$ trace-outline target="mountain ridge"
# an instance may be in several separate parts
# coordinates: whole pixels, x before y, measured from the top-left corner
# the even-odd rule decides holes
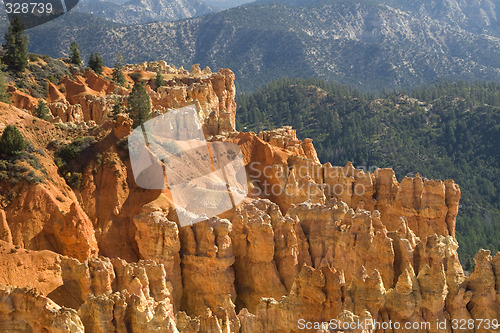
[[[429,19],[419,19],[406,12],[381,5],[372,6],[360,3],[334,2],[310,8],[295,7],[279,4],[267,5],[251,4],[199,17],[172,22],[154,23],[130,26],[93,28],[81,23],[70,38],[67,23],[73,27],[77,24],[72,12],[59,20],[31,30],[32,51],[57,56],[63,55],[69,47],[70,39],[74,38],[87,54],[92,51],[102,54],[107,64],[112,65],[117,54],[121,53],[127,62],[140,62],[155,59],[162,59],[177,66],[188,66],[194,62],[213,68],[231,67],[239,78],[239,90],[250,90],[279,77],[317,77],[353,85],[364,90],[376,89],[380,87],[393,88],[416,86],[442,78],[476,80],[500,81],[500,38],[483,34],[476,34]],[[47,40],[43,36],[58,34],[64,37]]]
[[[129,0],[122,3],[106,2],[108,1],[98,2],[84,2],[79,4],[75,10],[89,14],[93,14],[116,23],[129,24],[141,24],[159,21],[171,21],[203,15],[213,11],[213,9],[201,1],[197,0]]]

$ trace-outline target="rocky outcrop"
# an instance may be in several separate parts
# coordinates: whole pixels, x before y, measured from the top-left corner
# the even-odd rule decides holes
[[[12,272],[17,271],[25,280],[3,275],[0,281],[20,288],[25,285],[35,287],[37,291],[0,287],[0,316],[2,320],[0,328],[13,330],[30,327],[35,331],[64,332],[91,332],[121,332],[126,331],[137,332],[156,331],[161,326],[163,332],[176,332],[175,318],[171,295],[172,285],[168,281],[163,265],[150,261],[140,261],[136,263],[127,263],[121,259],[95,258],[89,259],[82,263],[69,257],[64,257],[50,251],[30,252],[18,250],[0,254],[2,266]],[[43,322],[36,321],[36,318],[44,318]],[[36,327],[36,322],[45,326]]]
[[[115,121],[113,125],[113,133],[116,139],[120,140],[126,137],[131,133],[132,129],[133,122],[128,115],[128,114],[121,113],[117,115],[116,116]]]
[[[371,173],[361,169],[356,169],[350,162],[344,167],[333,167],[329,162],[321,166],[311,142],[307,140],[303,142],[297,139],[295,131],[288,127],[276,130],[261,132],[257,137],[250,134],[241,135],[235,140],[242,149],[254,195],[267,198],[278,204],[284,213],[293,205],[309,200],[314,203],[323,204],[331,198],[339,199],[355,210],[359,208],[370,211],[379,210],[382,222],[389,232],[398,230],[401,226],[400,217],[404,217],[409,227],[417,236],[424,237],[436,234],[454,236],[455,224],[460,196],[460,189],[452,180],[438,181],[423,179],[418,175],[412,178],[406,177],[399,184],[392,169],[378,169]]]
[[[3,209],[0,209],[0,241],[3,241],[8,243],[11,244],[13,243],[11,231],[9,226],[8,225],[5,212]]]
[[[163,265],[166,273],[166,277],[172,286],[173,303],[177,309],[180,309],[183,288],[182,284],[180,252],[181,244],[179,237],[179,230],[176,223],[168,220],[166,212],[159,208],[160,204],[153,204],[144,206],[140,213],[132,219],[137,229],[135,238],[141,259],[152,260]],[[157,203],[161,202],[161,198]]]
[[[271,208],[270,202],[256,202],[258,203],[245,205],[236,212],[234,218],[231,218],[232,226],[231,238],[233,243],[233,249],[236,260],[234,265],[235,273],[238,282],[237,287],[237,293],[238,295],[237,304],[239,308],[245,307],[254,312],[262,297],[272,297],[279,298],[286,294],[286,289],[280,278],[277,266],[274,260],[275,252],[274,233],[271,218],[267,211]]]
[[[34,109],[38,104],[38,99],[26,93],[15,88],[16,87],[9,86],[7,89],[8,94],[9,92],[11,102],[14,106],[20,109],[24,109],[30,111],[34,110]]]
[[[419,283],[412,268],[405,270],[399,277],[395,288],[390,289],[386,292],[385,299],[385,307],[390,318],[395,322],[404,323],[421,322],[422,318],[421,314],[422,300]]]
[[[63,194],[52,185],[38,184],[33,186],[22,185],[17,188],[17,195],[13,199],[5,213],[7,224],[14,244],[30,250],[50,250],[82,260],[97,254],[98,250],[93,226],[78,202],[61,202],[58,198],[62,198]],[[27,230],[26,222],[31,226]]]
[[[484,250],[480,250],[476,255],[474,259],[475,263],[475,268],[468,280],[468,289],[472,292],[472,296],[468,305],[468,308],[473,319],[477,320],[480,319],[491,321],[499,319],[499,305],[497,304],[496,281],[494,269],[492,262],[492,258],[489,251]],[[489,330],[485,327],[476,328],[475,332],[488,332]]]
[[[312,139],[306,139],[302,141],[297,138],[296,131],[290,126],[284,126],[278,129],[267,131],[263,131],[258,134],[258,137],[267,142],[272,146],[281,148],[285,149],[290,152],[295,152],[297,155],[302,156],[308,159],[310,163],[315,164],[319,164],[320,162],[318,158],[317,153],[312,143]]]
[[[302,147],[303,142],[297,139],[294,132],[288,128],[284,128],[275,132],[263,132],[257,136],[252,133],[241,133],[230,141],[238,144],[241,148],[246,167],[251,190],[250,195],[254,197],[266,198],[278,204],[284,213],[293,204],[310,200],[315,203],[325,203],[325,196],[321,186],[322,173],[321,165],[308,159]],[[281,145],[274,146],[265,140]],[[317,154],[310,150],[309,154]]]
[[[46,296],[63,284],[61,268],[62,263],[60,255],[50,251],[31,251],[20,248],[6,242],[0,241],[0,265],[2,269],[0,272],[0,284],[20,288],[35,288],[41,295]]]
[[[25,288],[14,288],[0,285],[0,331],[9,332],[46,332],[53,333],[60,332],[83,333],[85,329],[75,310],[72,309],[62,308],[51,300],[41,295],[36,290]]]
[[[87,297],[86,301],[80,308],[78,312],[87,330],[94,332],[120,332],[127,331],[136,332],[147,332],[151,331],[166,332],[175,332],[175,319],[171,302],[169,290],[166,284],[164,267],[150,261],[141,261],[135,264],[128,264],[121,259],[112,260],[111,270],[98,269],[105,278],[105,288],[91,294]],[[113,267],[116,273],[116,279],[112,271]],[[114,281],[107,277],[114,277]],[[113,287],[106,283],[111,282]]]
[[[72,122],[76,123],[84,121],[84,116],[81,104],[70,105],[66,100],[62,100],[64,101],[49,103],[48,106],[53,117],[59,119],[63,122]]]
[[[193,75],[187,76],[184,70],[174,68],[163,62],[155,62],[150,64],[132,65],[125,67],[127,74],[138,74],[140,81],[145,83],[151,99],[153,115],[167,112],[170,108],[180,108],[192,104],[196,105],[206,135],[211,136],[235,132],[235,124],[236,106],[235,99],[236,93],[234,81],[236,76],[230,69],[221,69],[213,74],[209,68],[202,71],[199,67],[193,66]],[[93,71],[86,71],[81,75],[75,75],[63,78],[58,86],[49,82],[47,88],[48,95],[46,99],[52,114],[56,121],[68,122],[93,121],[100,126],[111,118],[111,112],[118,98],[126,105],[126,98],[133,84],[132,80],[126,75],[127,83],[125,87],[115,85],[109,77],[96,75]],[[11,99],[17,107],[33,111],[38,101],[27,94],[14,89],[11,93]],[[166,75],[164,87],[156,87],[155,78],[158,68]]]
[[[204,222],[197,223],[192,226],[181,229],[182,252],[183,294],[182,306],[188,313],[203,317],[209,311],[216,320],[213,324],[221,327],[226,327],[232,332],[238,332],[240,325],[236,315],[234,303],[236,299],[235,280],[233,265],[235,261],[233,250],[232,241],[229,235],[231,231],[231,225],[230,221],[214,218]],[[202,319],[200,329],[208,332],[212,324]]]
[[[188,105],[195,104],[198,110],[201,121],[204,127],[204,132],[208,136],[235,131],[236,104],[234,100],[236,93],[234,82],[235,78],[234,73],[228,69],[221,69],[216,73],[200,74],[195,76],[174,78],[167,82],[165,86],[160,87],[155,91],[151,90],[149,91],[152,101],[153,109],[163,113],[172,108],[180,108]]]

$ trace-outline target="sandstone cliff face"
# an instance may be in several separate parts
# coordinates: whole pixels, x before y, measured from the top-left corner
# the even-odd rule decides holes
[[[54,251],[83,260],[88,257],[97,254],[98,250],[93,227],[91,222],[83,211],[78,202],[74,202],[70,204],[60,202],[57,198],[61,196],[60,192],[49,185],[40,184],[33,186],[20,185],[16,190],[17,195],[13,199],[5,213],[5,223],[6,232],[11,235],[12,243],[28,249],[38,250],[45,249]]]
[[[75,310],[71,309],[62,308],[48,298],[42,296],[32,289],[22,288],[24,289],[13,288],[0,285],[0,330],[7,332],[24,332],[28,331],[33,332],[60,332],[83,333],[85,329]]]
[[[141,259],[153,260],[163,265],[166,272],[166,278],[172,285],[172,293],[173,303],[176,309],[180,308],[183,287],[182,286],[181,265],[180,250],[181,244],[179,236],[179,230],[176,223],[168,220],[167,215],[157,206],[164,206],[159,200],[151,205],[144,206],[140,213],[132,219],[137,229],[135,238]]]
[[[150,83],[157,66],[165,72],[167,86],[149,92],[155,108],[160,111],[198,101],[206,131],[216,140],[226,140],[241,146],[249,178],[249,197],[235,209],[188,227],[180,227],[169,190],[146,191],[135,185],[127,153],[118,145],[131,132],[132,122],[125,114],[118,115],[113,122],[107,120],[115,87],[107,81],[90,73],[64,81],[65,93],[57,86],[49,84],[49,100],[52,113],[67,122],[91,121],[102,125],[91,129],[76,129],[70,134],[48,122],[39,120],[41,133],[31,128],[32,116],[13,108],[0,115],[2,123],[16,123],[36,148],[47,148],[54,135],[68,141],[73,136],[98,132],[93,157],[81,160],[82,176],[80,189],[70,189],[58,173],[49,148],[41,163],[51,177],[41,184],[1,184],[0,231],[0,331],[65,332],[301,332],[301,324],[338,320],[341,324],[369,320],[404,323],[427,321],[435,325],[424,329],[401,329],[406,332],[449,332],[453,320],[498,320],[500,315],[500,256],[482,250],[477,254],[475,271],[468,277],[458,261],[455,224],[461,190],[452,180],[438,181],[423,179],[419,176],[398,181],[392,169],[380,169],[373,172],[357,169],[351,164],[341,167],[320,163],[311,140],[300,141],[290,127],[259,133],[234,133],[234,75],[228,69],[214,73],[194,66],[190,74],[162,63],[152,63],[130,68],[130,72],[141,70],[141,79]],[[329,324],[305,330],[312,332],[328,332]],[[351,332],[383,332],[373,326]],[[483,328],[465,330],[469,332],[500,332]],[[440,329],[434,323],[448,321],[447,329]]]
[[[235,132],[235,126],[236,105],[235,100],[236,92],[234,83],[235,77],[234,73],[228,69],[222,69],[215,73],[201,73],[188,77],[174,77],[163,86],[158,88],[156,92],[151,90],[150,95],[152,100],[153,110],[157,110],[163,113],[170,108],[179,108],[187,105],[196,104],[206,135],[216,135],[220,133]]]
[[[222,330],[228,330],[232,332],[238,332],[240,326],[236,315],[234,303],[236,296],[234,283],[235,277],[233,266],[235,259],[232,248],[232,242],[229,236],[231,225],[229,221],[213,218],[205,222],[196,223],[194,226],[181,228],[182,254],[183,294],[182,307],[187,313],[203,317],[208,310]],[[200,327],[201,331],[210,331],[209,323],[202,321]]]
[[[151,98],[153,114],[164,113],[173,108],[179,108],[187,105],[196,104],[206,135],[211,136],[235,131],[235,123],[236,107],[235,98],[236,94],[234,73],[228,69],[221,69],[213,74],[209,68],[202,71],[199,66],[193,66],[190,76],[187,71],[170,66],[163,62],[154,62],[138,65],[131,65],[126,68],[126,74],[139,74],[139,80],[147,84],[147,91]],[[119,101],[126,105],[128,95],[133,85],[133,80],[126,76],[127,82],[125,87],[119,86],[111,81],[110,69],[105,68],[105,76],[100,76],[89,70],[82,74],[71,77],[64,77],[57,86],[51,82],[47,83],[47,102],[54,122],[69,122],[76,123],[89,122],[100,125],[111,119],[111,113],[115,104]],[[18,108],[33,112],[38,104],[38,99],[10,86],[9,90],[12,102]],[[165,85],[161,87],[155,87],[155,73],[159,68],[165,76]]]

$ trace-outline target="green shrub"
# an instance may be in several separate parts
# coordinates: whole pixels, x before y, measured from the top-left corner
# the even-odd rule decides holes
[[[162,72],[160,68],[159,67],[156,74],[155,85],[156,85],[156,89],[160,88],[160,87],[165,85],[164,78]]]
[[[17,155],[21,153],[26,147],[26,143],[22,135],[16,127],[12,125],[8,125],[5,129],[0,139],[0,151],[7,155]]]
[[[44,100],[40,99],[37,107],[35,108],[34,113],[35,116],[41,119],[46,120],[49,118],[50,111],[47,105]]]
[[[124,57],[118,56],[115,63],[112,75],[114,81],[118,84],[123,86],[126,82],[127,82],[124,74],[122,70],[123,66],[122,64],[123,58]]]
[[[4,182],[9,181],[11,185],[16,185],[19,181],[23,179],[29,183],[34,184],[45,183],[46,176],[48,176],[48,172],[39,161],[37,157],[26,151],[7,160],[0,160],[0,182]],[[42,174],[41,176],[37,174],[39,170]],[[25,161],[28,165],[24,164]]]
[[[68,162],[73,159],[75,159],[78,155],[79,152],[78,147],[72,144],[71,144],[61,148],[58,152],[58,157],[59,157],[64,161]]]
[[[73,41],[70,46],[70,55],[69,57],[70,63],[79,66],[81,66],[82,62],[82,60],[80,52],[80,48],[76,41]]]
[[[71,76],[71,72],[62,61],[50,58],[46,58],[46,64],[38,63],[30,63],[27,68],[29,72],[28,77],[33,79],[31,83],[21,82],[19,78],[16,83],[20,88],[22,87],[27,88],[34,97],[39,98],[43,98],[47,96],[47,80],[55,84],[57,84],[63,76]]]
[[[62,144],[60,139],[55,139],[51,141],[50,141],[48,145],[47,144],[47,149],[54,151],[58,150],[60,148]]]
[[[102,164],[102,155],[103,154],[100,153],[96,154],[96,164],[99,166],[103,165]]]
[[[36,174],[34,171],[35,170],[31,170],[23,177],[28,183],[35,184],[44,183],[44,179]]]
[[[136,72],[132,73],[130,73],[129,76],[134,82],[138,82],[141,77],[141,74]]]
[[[4,182],[8,180],[9,180],[9,176],[7,171],[0,171],[0,182]]]
[[[29,56],[29,61],[34,62],[35,62],[39,61],[40,57],[39,59],[39,55],[32,53],[30,53]]]
[[[141,125],[151,118],[151,101],[145,87],[142,83],[136,82],[128,98],[128,108],[127,110],[131,118],[134,122],[134,127]]]
[[[91,53],[90,58],[88,63],[88,67],[89,67],[97,74],[102,74],[103,70],[103,60],[101,56],[97,53]]]
[[[74,173],[68,172],[65,176],[65,180],[67,181],[68,185],[74,189],[79,189],[81,185],[82,174],[78,172],[72,172]]]
[[[70,144],[62,147],[58,149],[56,153],[56,157],[59,157],[66,164],[77,157],[81,152],[89,147],[95,143],[95,137],[78,137]]]
[[[20,18],[16,17],[11,21],[7,32],[4,37],[5,42],[2,46],[4,52],[2,58],[3,62],[7,65],[10,70],[20,76],[24,71],[28,63],[28,39],[24,33],[24,25]]]
[[[6,103],[10,104],[10,96],[7,91],[6,88],[4,79],[2,75],[0,73],[0,101]]]
[[[55,162],[58,167],[60,173],[64,178],[69,186],[75,189],[79,189],[81,184],[82,174],[79,172],[82,168],[80,161],[76,162],[75,161],[81,158],[82,153],[96,142],[94,137],[77,137],[69,144],[61,147],[59,142],[54,142],[53,146],[59,146],[59,147],[55,154]],[[91,154],[91,151],[86,152]]]

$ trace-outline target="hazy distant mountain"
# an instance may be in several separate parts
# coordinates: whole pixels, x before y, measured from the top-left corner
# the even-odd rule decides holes
[[[250,0],[203,0],[203,2],[214,8],[230,8],[238,6],[243,4],[253,2]]]
[[[361,0],[355,2],[363,2],[369,4],[381,4],[385,5],[408,12],[415,16],[424,20],[437,20],[452,27],[459,28],[478,33],[493,33],[500,37],[500,4],[498,0]],[[264,4],[272,4],[279,3],[292,6],[310,7],[333,2],[341,3],[349,0],[259,0],[255,3]]]
[[[171,21],[198,16],[206,14],[214,10],[206,4],[198,0],[130,0],[126,1],[114,0],[99,1],[91,0],[82,0],[79,4],[76,10],[82,12],[96,15],[100,17],[114,22],[126,24],[133,24],[148,23],[158,21]]]
[[[312,5],[307,8],[278,4],[260,5],[250,4],[200,17],[179,21],[130,26],[106,27],[104,23],[99,27],[87,24],[88,20],[83,14],[73,13],[30,31],[31,51],[58,56],[67,53],[71,40],[76,39],[85,54],[96,51],[102,54],[108,64],[112,64],[116,55],[121,54],[130,62],[163,59],[175,65],[189,66],[195,62],[212,68],[229,67],[235,71],[239,88],[252,89],[278,77],[320,77],[354,85],[363,89],[402,87],[408,87],[434,81],[441,78],[500,81],[500,38],[492,34],[480,34],[419,14],[372,2],[340,1],[334,0]]]
[[[402,0],[384,0],[389,4],[397,8],[409,11],[422,18],[428,17],[448,23],[451,27],[458,27],[478,33],[492,33],[500,37],[500,2],[497,0]]]

